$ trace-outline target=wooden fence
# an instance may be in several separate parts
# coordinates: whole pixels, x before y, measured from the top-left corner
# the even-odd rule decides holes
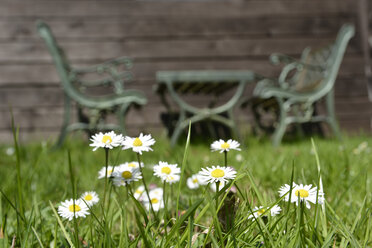
[[[281,69],[268,64],[268,56],[274,52],[282,52],[297,57],[306,46],[317,47],[327,44],[334,39],[341,25],[346,22],[353,22],[357,28],[357,34],[349,46],[336,83],[336,112],[342,128],[352,131],[370,130],[371,104],[368,100],[363,68],[363,62],[358,35],[358,0],[286,0],[176,1],[165,0],[153,1],[49,0],[0,0],[0,141],[5,142],[11,140],[11,123],[9,110],[11,106],[17,124],[20,128],[21,138],[25,140],[40,139],[56,136],[62,123],[63,92],[50,56],[35,27],[36,20],[42,19],[50,25],[73,65],[82,66],[94,64],[120,56],[128,56],[134,59],[134,80],[129,87],[143,90],[149,99],[149,104],[140,110],[130,111],[127,121],[129,133],[157,131],[162,130],[159,114],[165,110],[158,96],[153,93],[152,87],[155,83],[155,73],[159,70],[208,69],[249,69],[268,76],[276,76]],[[246,124],[250,122],[251,116],[242,114],[240,118],[241,123]]]

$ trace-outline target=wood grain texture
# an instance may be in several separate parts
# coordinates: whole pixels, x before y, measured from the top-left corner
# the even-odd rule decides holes
[[[48,1],[44,0],[34,1],[24,1],[2,0],[2,7],[0,10],[0,16],[7,17],[31,17],[35,16],[46,17],[50,16],[59,17],[64,17],[79,16],[84,17],[121,16],[127,18],[166,15],[167,16],[176,16],[186,20],[195,16],[221,16],[222,13],[224,17],[241,16],[258,16],[281,15],[315,15],[329,13],[343,13],[347,14],[352,11],[356,12],[356,4],[355,0],[314,0],[310,1],[300,0],[268,0],[262,1],[258,0],[240,1],[182,1],[178,2],[170,1],[103,1],[98,0],[92,1]]]
[[[353,0],[295,0],[177,1],[153,1],[47,0],[0,0],[0,136],[1,142],[11,140],[9,106],[12,107],[17,124],[21,129],[21,139],[25,141],[56,136],[62,123],[63,105],[63,93],[52,60],[36,30],[35,24],[38,19],[44,19],[52,28],[60,44],[65,50],[72,64],[78,67],[96,64],[120,56],[131,56],[134,61],[134,80],[126,87],[142,90],[149,99],[149,104],[140,109],[133,109],[128,113],[127,126],[129,133],[135,134],[142,131],[164,132],[159,116],[165,109],[152,88],[155,84],[155,73],[160,70],[245,69],[270,77],[276,77],[280,72],[281,67],[269,65],[268,56],[274,52],[286,53],[298,58],[302,50],[308,46],[316,48],[327,44],[334,40],[340,26],[347,21],[357,25],[357,1]],[[348,48],[335,84],[336,112],[342,128],[350,131],[362,129],[370,131],[371,104],[368,100],[363,71],[363,62],[358,39],[354,38]],[[247,125],[253,121],[247,110],[239,110],[239,123]],[[207,101],[201,97],[186,96],[186,100],[196,105],[203,105]],[[250,96],[254,88],[254,84],[248,86],[245,95]]]

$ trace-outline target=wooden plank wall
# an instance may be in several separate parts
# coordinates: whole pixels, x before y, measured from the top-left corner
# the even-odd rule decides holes
[[[63,105],[63,96],[60,84],[50,56],[36,31],[35,20],[42,19],[50,25],[73,65],[81,66],[99,63],[118,56],[128,56],[133,58],[135,80],[129,87],[143,90],[149,99],[149,104],[142,109],[131,111],[127,123],[130,132],[162,130],[158,113],[164,110],[158,97],[151,91],[155,81],[155,74],[157,70],[186,69],[250,69],[267,76],[276,76],[280,69],[269,64],[268,57],[272,52],[281,52],[297,57],[306,46],[318,47],[329,43],[334,39],[340,26],[347,21],[357,24],[357,0],[292,0],[172,1],[162,0],[156,1],[44,0],[0,0],[0,142],[10,141],[11,137],[9,106],[12,108],[22,139],[27,140],[55,137],[62,123]],[[358,40],[356,37],[349,46],[336,83],[336,109],[342,128],[354,131],[361,129],[370,130],[371,105],[368,101],[363,72],[363,60]],[[241,120],[246,124],[251,119],[249,115],[242,115]]]

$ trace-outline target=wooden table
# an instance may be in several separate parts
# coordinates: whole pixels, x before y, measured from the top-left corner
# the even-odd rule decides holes
[[[172,146],[176,143],[182,130],[190,124],[207,119],[216,121],[225,125],[231,129],[233,134],[238,138],[239,135],[232,109],[237,105],[243,94],[247,84],[257,81],[257,75],[251,71],[245,70],[203,70],[201,71],[159,71],[156,75],[157,84],[155,90],[160,96],[169,113],[172,109],[172,105],[167,100],[165,95],[169,94],[179,108],[179,116],[173,133],[171,139]],[[233,88],[237,88],[231,98],[227,100],[224,104],[215,107],[208,104],[202,107],[196,107],[191,105],[184,100],[183,96],[187,94],[196,94],[213,95],[218,96]]]

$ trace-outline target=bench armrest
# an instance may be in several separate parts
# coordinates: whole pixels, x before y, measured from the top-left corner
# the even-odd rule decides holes
[[[312,71],[321,72],[325,71],[326,68],[324,66],[318,65],[314,65],[301,62],[296,60],[284,66],[280,75],[278,79],[279,84],[281,88],[286,89],[290,86],[290,84],[288,78],[289,75],[291,71],[295,70],[298,71],[307,70]]]
[[[301,67],[306,67],[306,69],[316,70],[320,70],[321,71],[325,69],[325,67],[320,65],[306,63],[292,57],[284,54],[275,53],[270,56],[270,62],[275,65],[277,65],[281,63],[283,63],[287,65],[289,64],[293,64],[297,66],[299,70],[300,69],[305,69]]]
[[[71,69],[70,73],[70,77],[71,81],[78,82],[78,86],[83,88],[87,87],[102,86],[113,86],[116,94],[121,94],[124,90],[124,81],[132,80],[132,74],[129,70],[132,66],[132,62],[129,58],[124,57],[110,60],[101,64],[96,65],[84,68],[75,68]],[[98,79],[84,79],[83,77],[88,75],[96,77],[101,77]]]

